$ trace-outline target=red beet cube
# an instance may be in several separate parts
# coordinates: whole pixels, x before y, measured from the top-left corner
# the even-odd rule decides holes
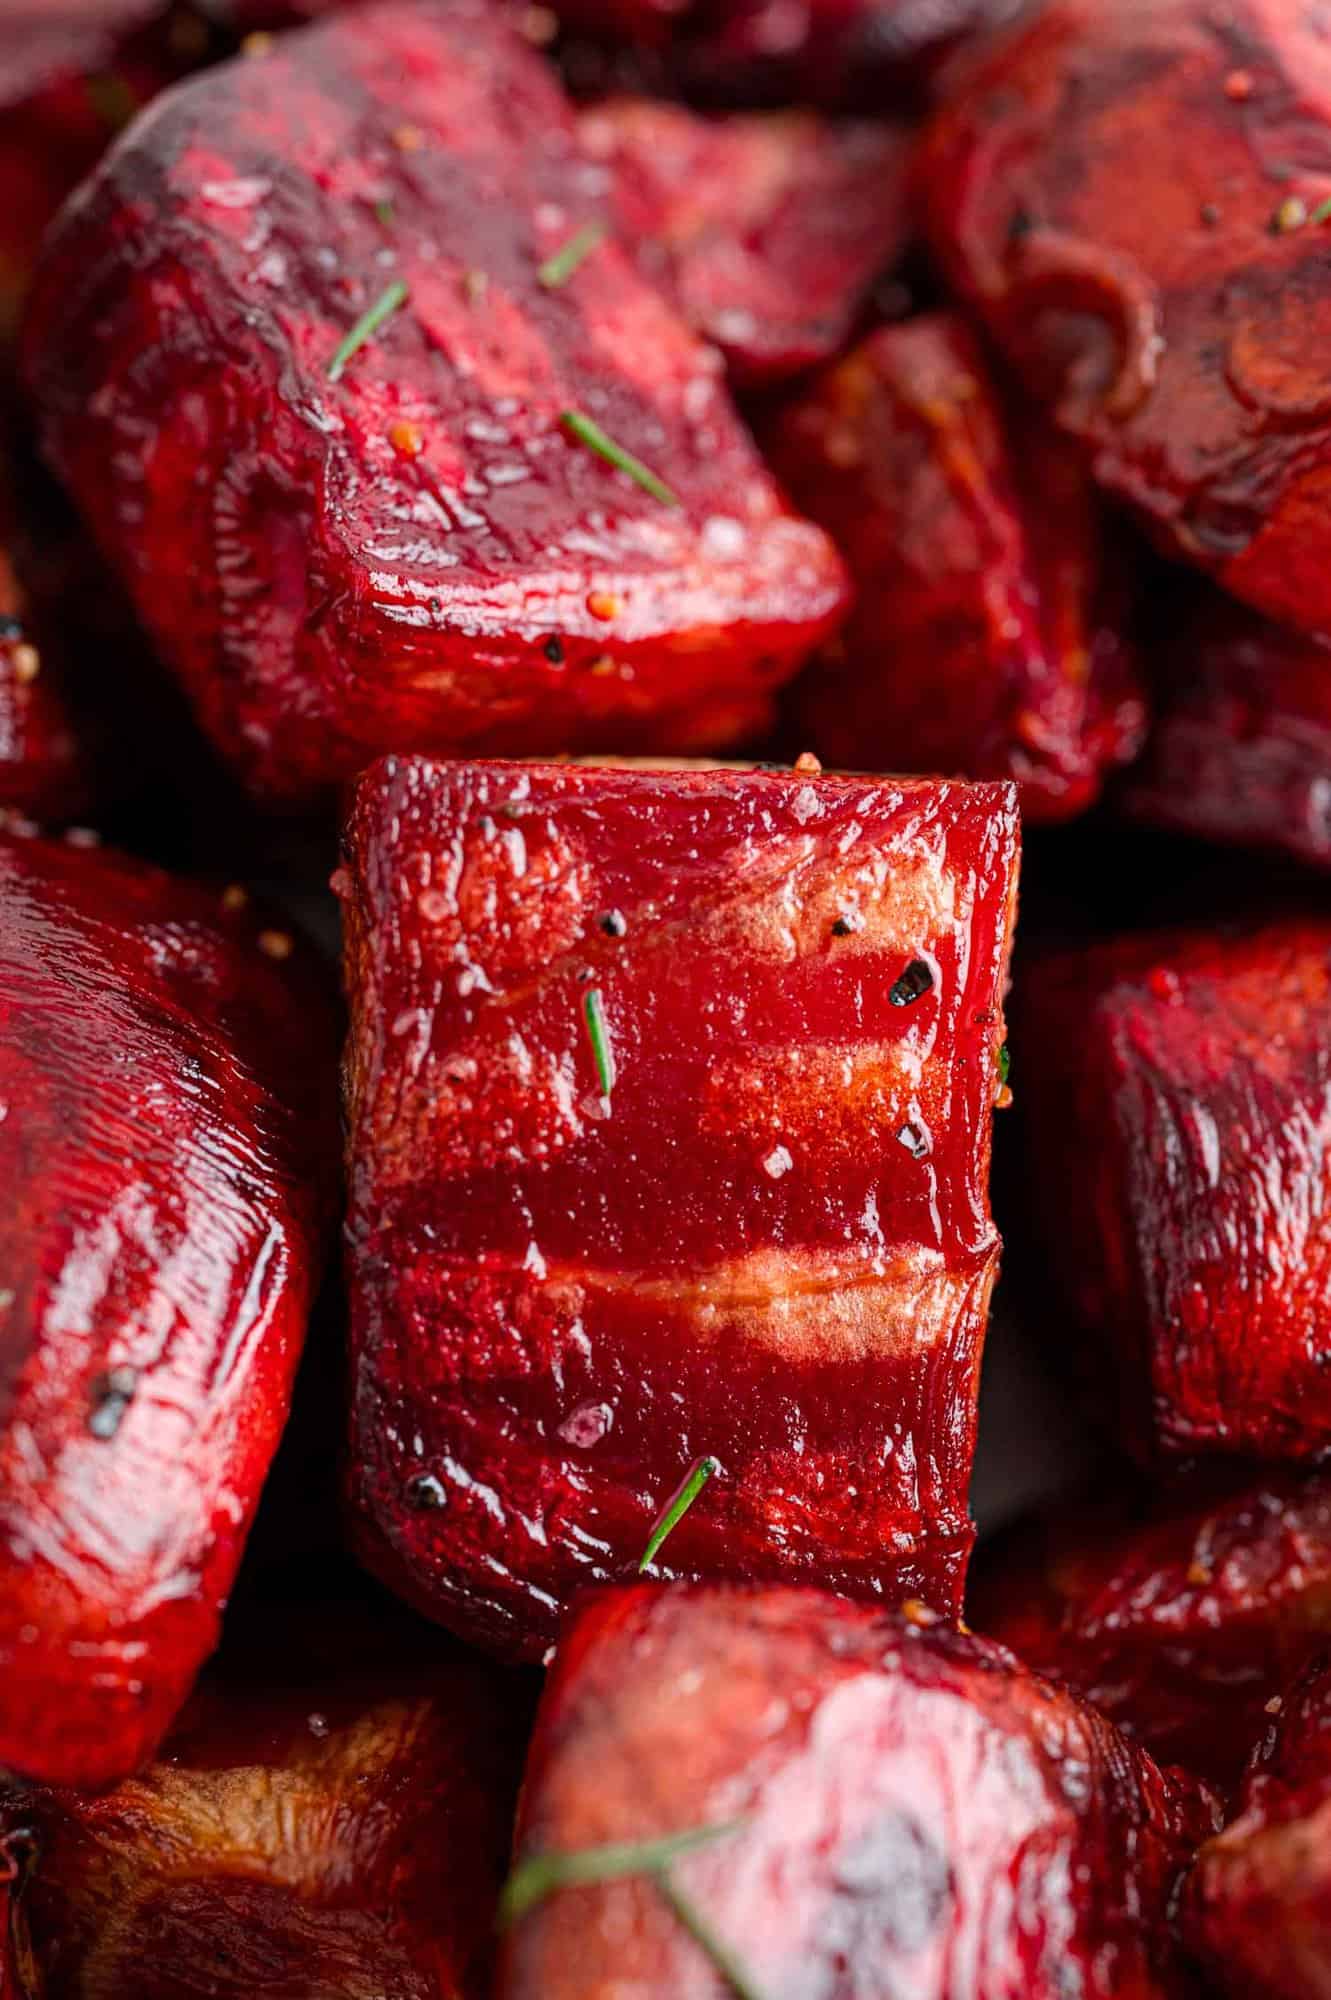
[[[1122,627],[1124,594],[1107,558],[1099,507],[1075,455],[1032,413],[1004,396],[972,334],[957,317],[942,314],[883,329],[872,335],[781,414],[771,441],[772,461],[800,505],[835,537],[857,586],[855,612],[805,683],[802,713],[819,751],[838,764],[1013,778],[1021,781],[1023,810],[1032,819],[1063,819],[1093,803],[1105,772],[1137,751],[1145,725],[1142,692]]]
[[[660,1557],[673,1572],[831,1580],[845,1590],[956,1606],[973,1533],[966,1508],[980,1348],[998,1247],[986,1182],[1018,845],[1012,790],[705,767],[672,771],[384,761],[362,780],[345,840],[347,974],[353,1017],[347,1065],[354,1390],[351,1492],[362,1553],[404,1595],[465,1633],[512,1654],[539,1654],[555,1634],[560,1608],[584,1582],[624,1576],[641,1557],[654,1516],[697,1458],[712,1454],[722,1467]]]
[[[1140,935],[1047,958],[1026,971],[1017,1045],[1017,1073],[1028,1114],[1029,1179],[1051,1275],[1107,1379],[1128,1443],[1142,1454],[1236,1453],[1269,1460],[1312,1459],[1331,1448],[1331,1343],[1326,1335],[1331,1226],[1326,1200],[1327,1077],[1331,1069],[1331,922],[1310,916],[1243,928]]]
[[[1210,1794],[1180,1773],[1165,1774],[1091,1708],[1029,1675],[999,1646],[815,1592],[711,1587],[608,1592],[585,1610],[561,1649],[542,1704],[526,1777],[517,1851],[520,1862],[728,1826],[729,1830],[649,1873],[553,1893],[531,1905],[512,1927],[498,1983],[499,2000],[602,2000],[629,1991],[705,2000],[730,1988],[717,1973],[722,1950],[743,1970],[745,1993],[983,2000],[1154,2000],[1189,1989],[1176,1979],[1165,1916],[1181,1870],[1217,1820]]]
[[[0,1178],[6,1194],[0,1225],[0,1767],[54,1783],[105,1784],[130,1771],[160,1740],[210,1650],[285,1411],[319,1263],[333,1157],[329,1009],[286,936],[220,910],[215,899],[139,865],[88,849],[12,838],[0,842]]]
[[[546,64],[481,0],[360,8],[275,42],[269,53],[212,70],[141,119],[54,231],[26,330],[29,377],[44,407],[46,442],[214,739],[260,792],[307,798],[388,749],[711,746],[761,726],[773,692],[844,609],[845,577],[826,537],[788,513],[716,378],[716,361],[609,242],[557,282],[549,263],[598,212],[599,171],[578,152],[572,116]],[[606,460],[628,452],[636,472]]]
[[[1098,480],[1138,509],[1169,548],[1217,575],[1236,595],[1304,629],[1331,628],[1331,397],[1325,359],[1331,328],[1331,276],[1324,229],[1309,222],[1331,191],[1331,26],[1321,11],[1276,0],[1235,0],[1220,21],[1208,0],[1052,0],[969,64],[937,116],[918,174],[934,242],[953,276],[985,314],[991,329],[1086,450]]]
[[[1068,1684],[1164,1761],[1179,1761],[1225,1784],[1232,1782],[1265,1723],[1265,1704],[1324,1641],[1326,1600],[1331,1589],[1331,1479],[1277,1474],[1236,1490],[1184,1497],[1166,1507],[1126,1505],[1122,1499],[1060,1509],[1021,1524],[982,1555],[966,1605],[969,1621],[1009,1646],[1032,1668]]]
[[[1289,631],[1212,592],[1159,647],[1157,713],[1144,758],[1133,772],[1125,802],[1136,817],[1217,842],[1285,851],[1322,868],[1331,866],[1331,639]]]
[[[1201,1850],[1183,1907],[1186,1940],[1216,1984],[1216,1991],[1237,2000],[1323,2000],[1331,1990],[1331,1854],[1326,1835],[1331,1815],[1331,1669],[1323,1662],[1305,1674],[1283,1699],[1276,1696],[1269,1705],[1266,1733],[1246,1774],[1237,1817]]]
[[[236,1662],[231,1639],[151,1764],[102,1797],[43,1787],[11,1799],[7,1816],[26,1859],[18,1912],[48,2000],[70,2000],[94,1990],[148,2000],[252,2000],[259,1994],[382,1996],[382,2000],[488,2000],[496,1895],[505,1873],[527,1701],[503,1676],[376,1602],[353,1602],[297,1617],[267,1611]]]
[[[765,385],[832,357],[851,333],[873,283],[900,256],[910,224],[905,199],[906,138],[901,128],[875,122],[829,123],[810,113],[752,114],[707,120],[677,105],[641,98],[619,98],[584,112],[578,130],[585,149],[613,170],[611,198],[620,238],[634,250],[640,271],[664,290],[691,326],[723,350],[732,376],[747,385]]]

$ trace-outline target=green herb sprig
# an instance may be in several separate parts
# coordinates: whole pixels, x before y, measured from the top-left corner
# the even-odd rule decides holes
[[[654,1524],[639,1566],[639,1574],[646,1571],[671,1533],[692,1506],[709,1480],[722,1469],[719,1460],[709,1455],[696,1461],[675,1493],[667,1503]]]
[[[591,418],[581,411],[566,410],[560,413],[559,424],[570,437],[598,455],[613,467],[624,472],[642,488],[664,505],[675,507],[681,504],[673,491],[647,466],[615,441]]]
[[[373,336],[385,322],[405,304],[409,295],[407,282],[399,279],[390,284],[379,297],[356,322],[340,342],[328,366],[327,378],[331,383],[342,379],[347,363]]]
[[[613,1091],[617,1077],[617,1069],[601,992],[597,986],[587,990],[584,1001],[584,1017],[603,1097],[609,1098]]]
[[[603,222],[592,221],[579,228],[567,242],[540,265],[537,275],[539,284],[546,289],[558,289],[566,284],[586,258],[605,240],[607,229]]]

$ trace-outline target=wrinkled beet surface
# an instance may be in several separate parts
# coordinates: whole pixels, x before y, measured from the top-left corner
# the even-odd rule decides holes
[[[804,684],[801,713],[819,751],[838,764],[1018,779],[1027,817],[1052,820],[1077,813],[1095,800],[1103,774],[1138,748],[1146,721],[1141,686],[1122,632],[1124,594],[1110,574],[1099,507],[1074,453],[1028,409],[1006,402],[974,337],[958,317],[939,313],[875,332],[782,413],[771,439],[772,461],[799,504],[834,537],[847,559],[856,588],[855,611]]]
[[[1238,929],[1148,934],[1042,958],[1026,968],[1015,1045],[1021,1100],[1027,1109],[1027,1175],[1051,1277],[1081,1329],[1087,1358],[1101,1367],[1127,1443],[1144,1455],[1239,1454],[1266,1460],[1309,1460],[1331,1447],[1327,1320],[1331,1304],[1331,1225],[1326,1200],[1331,1070],[1331,923],[1311,916]]]
[[[998,1246],[987,1203],[989,1133],[1016,867],[1017,820],[1012,790],[723,769],[599,769],[384,761],[362,780],[346,837],[343,877],[352,1027],[347,1061],[353,1357],[352,1501],[362,1553],[387,1581],[462,1633],[511,1653],[540,1654],[578,1585],[628,1573],[656,1515],[696,1458],[712,1453],[724,1468],[670,1539],[660,1564],[670,1572],[800,1577],[956,1607],[972,1534],[966,1504],[980,1347]],[[586,1018],[599,1005],[616,1074],[606,1094]]]
[[[1324,1661],[1308,1670],[1285,1697],[1271,1701],[1267,1732],[1245,1777],[1238,1817],[1201,1850],[1184,1905],[1185,1936],[1221,1992],[1238,2000],[1325,2000],[1331,1993],[1331,1670]]]
[[[11,1799],[8,1815],[26,1857],[18,1926],[43,1977],[42,2000],[80,2000],[90,1992],[131,1994],[142,2000],[252,2000],[255,1995],[375,1994],[381,2000],[485,2000],[497,1893],[505,1871],[526,1706],[502,1676],[375,1602],[350,1602],[318,1612],[268,1613],[237,1664],[227,1650],[185,1708],[156,1760],[103,1797],[42,1788]]]
[[[848,338],[874,282],[898,257],[907,239],[906,138],[902,128],[865,121],[830,123],[811,113],[740,114],[708,120],[676,105],[627,96],[596,105],[579,118],[583,146],[613,172],[611,201],[621,241],[632,251],[643,275],[663,288],[695,331],[721,348],[732,376],[747,386],[767,385],[833,356]]]
[[[215,899],[141,866],[87,849],[12,838],[0,842],[0,1177],[6,1191],[0,1233],[0,1768],[63,1783],[108,1783],[131,1769],[160,1739],[212,1645],[258,1493],[283,1424],[317,1266],[335,1140],[330,1103],[331,1014],[313,976],[264,952],[253,920],[221,912]]]
[[[1163,1918],[1181,1867],[1216,1820],[1210,1796],[1180,1773],[1164,1774],[1090,1708],[1026,1674],[1002,1648],[810,1591],[643,1587],[604,1594],[582,1613],[560,1651],[542,1705],[527,1773],[518,1839],[519,1858],[646,1839],[737,1820],[737,1830],[673,1864],[672,1878],[745,1969],[753,1992],[800,2000],[860,1992],[877,2000],[1063,2000],[1138,2000],[1189,1989],[1172,1981]],[[539,1905],[512,1931],[499,1981],[500,2000],[594,2000],[634,1990],[702,2000],[729,1990],[650,1881],[637,1879],[563,1892]]]
[[[1321,868],[1331,867],[1331,639],[1278,626],[1217,594],[1208,594],[1160,644],[1155,661],[1159,708],[1144,757],[1133,771],[1125,802],[1138,818],[1212,841],[1287,852]]]
[[[117,148],[51,238],[26,329],[28,375],[44,407],[46,442],[212,736],[259,792],[307,798],[390,748],[708,747],[762,726],[778,685],[843,611],[844,573],[825,537],[787,512],[715,376],[716,361],[610,244],[558,286],[540,283],[541,265],[597,212],[601,172],[577,152],[572,118],[546,64],[481,0],[427,0],[358,10],[274,42],[269,53],[217,68],[162,100]],[[565,411],[582,412],[668,484],[672,506],[566,433]],[[410,296],[330,381],[343,338],[398,283]]]
[[[1233,1782],[1268,1719],[1265,1705],[1324,1641],[1326,1604],[1331,1587],[1331,1479],[1274,1473],[1255,1483],[1151,1506],[1113,1499],[1030,1519],[994,1543],[979,1559],[966,1606],[970,1622],[1010,1646],[1031,1668],[1067,1682],[1165,1762],[1178,1761],[1227,1785]]]
[[[1324,358],[1331,333],[1331,275],[1325,230],[1307,220],[1331,193],[1331,25],[1321,10],[1277,0],[1240,0],[1219,10],[1204,0],[1053,0],[971,65],[938,114],[918,176],[937,249],[1001,341],[1087,449],[1097,477],[1139,510],[1170,548],[1212,572],[1235,594],[1303,629],[1331,628],[1331,570],[1324,557],[1331,514],[1331,395]]]

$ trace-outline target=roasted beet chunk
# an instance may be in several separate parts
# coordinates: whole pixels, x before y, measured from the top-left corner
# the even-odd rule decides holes
[[[613,169],[612,203],[621,240],[634,249],[640,270],[672,297],[686,321],[724,351],[732,376],[749,385],[768,383],[832,357],[846,341],[873,282],[895,261],[906,239],[905,138],[901,130],[875,122],[831,123],[807,113],[755,114],[708,120],[675,105],[625,97],[599,105],[582,115],[578,130],[585,149]]]
[[[1331,1668],[1324,1659],[1301,1678],[1284,1698],[1272,1698],[1266,1719],[1268,1727],[1245,1776],[1238,1817],[1201,1850],[1184,1905],[1185,1936],[1221,1992],[1235,2000],[1325,2000],[1331,1993],[1331,1849],[1326,1836],[1331,1819]]]
[[[554,10],[566,27],[614,47],[626,42],[657,66],[663,79],[708,102],[786,104],[792,101],[881,112],[885,97],[915,93],[941,58],[971,33],[1010,14],[1017,0],[810,0],[794,9],[779,0],[574,0],[558,0]]]
[[[216,900],[138,865],[88,850],[9,838],[0,851],[0,1186],[0,1619],[0,1768],[61,1783],[108,1783],[130,1770],[159,1740],[211,1648],[264,1474],[281,1430],[316,1269],[334,1135],[328,1112],[330,1021],[287,936],[219,910]]]
[[[823,534],[787,513],[700,344],[609,241],[561,275],[560,254],[597,216],[598,173],[577,150],[572,118],[546,65],[480,0],[356,11],[274,43],[272,53],[213,70],[142,119],[56,230],[27,327],[30,373],[45,405],[47,443],[217,742],[259,791],[307,796],[392,747],[713,746],[763,723],[772,693],[843,609],[844,573]]]
[[[660,1555],[663,1571],[827,1579],[852,1592],[918,1596],[955,1609],[972,1534],[966,1509],[977,1365],[998,1244],[987,1206],[987,1171],[1017,846],[1013,790],[724,769],[606,769],[384,761],[362,781],[346,838],[347,971],[353,1016],[348,1060],[354,1373],[352,1496],[363,1553],[385,1578],[443,1621],[509,1653],[540,1654],[578,1585],[632,1571],[657,1513],[698,1458],[721,1467]]]
[[[1139,684],[1120,629],[1122,592],[1108,579],[1098,505],[1074,454],[1029,410],[1006,404],[974,337],[955,316],[938,315],[876,332],[783,413],[771,442],[775,465],[798,501],[838,540],[856,584],[856,607],[845,630],[807,680],[803,714],[819,749],[835,763],[1019,779],[1028,817],[1051,819],[1075,814],[1094,800],[1104,771],[1137,749],[1145,720]]]
[[[629,1991],[700,2000],[729,1991],[777,1996],[872,1995],[875,2000],[1066,2000],[1146,2000],[1185,1990],[1173,1981],[1164,1915],[1182,1866],[1217,1821],[1209,1794],[1181,1774],[1165,1774],[1089,1707],[1024,1672],[1010,1654],[986,1641],[816,1592],[707,1587],[607,1592],[580,1615],[558,1657],[538,1720],[525,1786],[500,2000],[598,2000]],[[658,1871],[541,1894],[564,1854],[674,1838],[677,1850]],[[744,1972],[742,1985],[720,1976],[723,1952]]]
[[[1067,1682],[1164,1761],[1179,1761],[1227,1784],[1233,1781],[1266,1720],[1265,1704],[1324,1641],[1327,1599],[1331,1591],[1331,1480],[1282,1474],[1233,1490],[1178,1499],[1166,1508],[1103,1501],[1028,1520],[992,1545],[980,1563],[966,1611],[972,1623],[1003,1641],[1034,1669]]]
[[[1029,1118],[1030,1179],[1051,1272],[1118,1400],[1126,1442],[1143,1454],[1237,1453],[1272,1460],[1312,1459],[1331,1448],[1331,1343],[1327,1329],[1331,1228],[1326,1201],[1326,1100],[1331,1068],[1331,922],[1290,918],[1262,927],[1148,934],[1047,958],[1027,968],[1016,1050]]]
[[[1000,38],[940,111],[920,172],[936,244],[997,335],[1089,452],[1097,477],[1138,508],[1171,548],[1217,574],[1237,595],[1303,628],[1331,627],[1331,397],[1325,360],[1331,329],[1331,267],[1317,209],[1331,192],[1331,27],[1320,9],[1273,0],[1241,0],[1218,11],[1208,0],[1050,0],[1018,35]]]
[[[1156,659],[1158,711],[1144,758],[1134,770],[1126,801],[1136,817],[1219,842],[1285,851],[1322,868],[1331,867],[1331,639],[1278,626],[1209,590],[1182,623],[1161,641]]]
[[[39,1788],[11,1799],[7,1816],[25,1850],[19,1918],[47,2000],[74,2000],[94,1990],[148,2000],[253,2000],[257,1994],[375,1995],[377,2000],[486,2000],[497,1894],[505,1869],[527,1701],[506,1677],[378,1601],[353,1601],[299,1614],[264,1612],[263,1629],[248,1631],[239,1661],[231,1639],[152,1764],[103,1797]]]

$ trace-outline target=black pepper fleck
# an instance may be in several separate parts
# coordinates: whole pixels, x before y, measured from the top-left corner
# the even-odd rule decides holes
[[[844,937],[852,934],[852,925],[845,917],[838,917],[832,924],[832,935],[838,937]]]
[[[447,1493],[441,1482],[433,1474],[423,1473],[413,1477],[407,1482],[406,1493],[409,1503],[415,1508],[422,1511],[436,1511],[447,1506]]]
[[[14,616],[4,615],[0,617],[0,644],[16,643],[23,638],[24,628],[22,622]]]
[[[130,1366],[119,1366],[97,1377],[91,1387],[87,1428],[91,1435],[104,1442],[114,1438],[136,1392],[139,1372]]]
[[[628,926],[627,920],[617,908],[603,914],[599,920],[599,926],[606,935],[613,938],[621,938],[627,934]]]
[[[543,649],[545,656],[550,663],[557,666],[564,664],[565,656],[563,642],[559,635],[551,635],[544,642]]]
[[[917,1001],[933,987],[933,975],[929,966],[921,960],[913,960],[905,969],[890,988],[889,1001],[895,1007],[905,1007]]]

